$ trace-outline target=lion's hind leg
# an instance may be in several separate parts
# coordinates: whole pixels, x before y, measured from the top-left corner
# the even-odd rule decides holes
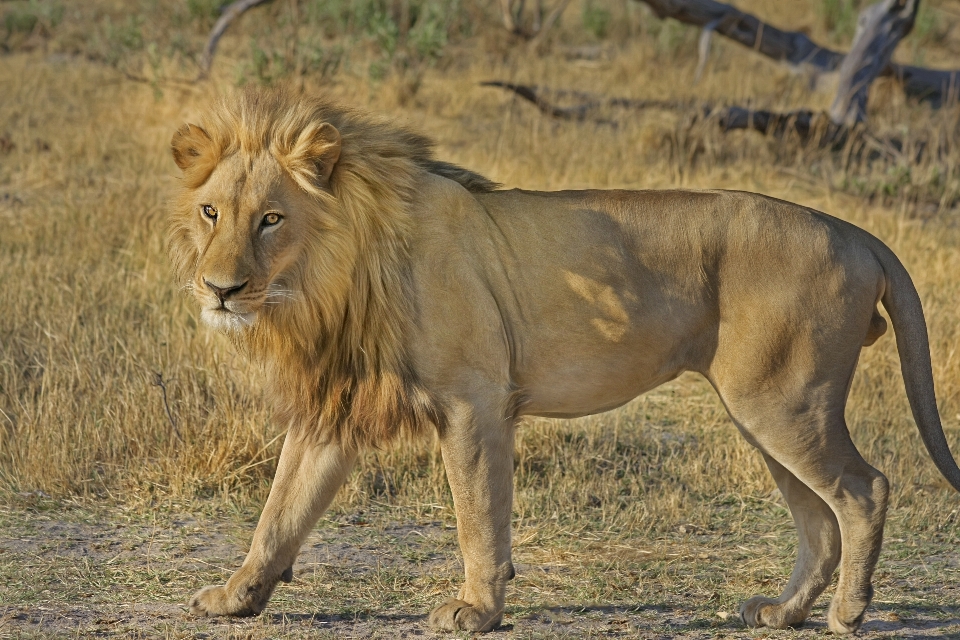
[[[873,595],[871,580],[880,551],[888,496],[888,483],[884,475],[864,461],[850,439],[840,404],[838,408],[810,409],[798,413],[778,411],[779,419],[745,420],[734,417],[747,436],[771,459],[774,476],[787,487],[786,497],[801,528],[801,542],[806,536],[807,544],[801,544],[797,567],[784,595],[776,601],[749,600],[741,612],[747,623],[783,626],[800,623],[799,615],[807,611],[815,598],[814,592],[826,580],[835,558],[834,528],[826,511],[812,496],[818,497],[835,516],[841,543],[839,583],[828,614],[828,628],[837,633],[852,633],[862,625],[864,612]],[[752,404],[770,409],[769,399],[754,398]],[[818,396],[814,389],[808,397]]]
[[[785,592],[775,600],[753,599],[744,604],[743,617],[748,624],[780,626],[800,624],[819,592],[825,587],[836,564],[839,531],[839,583],[828,614],[829,629],[840,634],[857,631],[872,596],[871,580],[880,551],[888,496],[887,478],[863,459],[851,439],[844,417],[846,401],[862,346],[881,335],[883,320],[874,310],[883,281],[883,270],[869,258],[862,260],[856,256],[824,266],[822,254],[797,252],[797,271],[778,279],[775,272],[767,273],[767,280],[753,280],[758,290],[746,294],[738,289],[722,300],[727,320],[719,326],[718,346],[705,370],[745,438],[762,452],[798,523],[800,542],[797,563]]]
[[[781,628],[800,625],[806,620],[816,599],[829,584],[833,573],[840,562],[841,548],[840,530],[835,515],[827,504],[789,471],[768,455],[764,454],[765,461],[791,511],[797,528],[798,536],[798,557],[789,581],[782,594],[776,599],[757,595],[741,604],[740,617],[746,625],[751,627],[764,626],[772,628]]]

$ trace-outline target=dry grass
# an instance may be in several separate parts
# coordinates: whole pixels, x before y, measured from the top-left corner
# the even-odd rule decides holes
[[[116,68],[154,78],[184,75],[186,57],[165,53],[179,32],[181,51],[197,51],[204,31],[156,3],[143,2],[143,26],[163,17],[170,26],[159,49],[119,47],[122,4],[85,2],[74,21],[67,17],[31,52],[25,35],[7,36],[12,53],[0,54],[0,468],[0,494],[11,509],[3,526],[26,527],[21,493],[42,490],[62,508],[67,500],[108,503],[144,515],[158,509],[237,508],[248,517],[265,496],[280,443],[257,375],[224,341],[199,326],[192,304],[174,288],[163,250],[164,213],[177,173],[167,150],[172,131],[242,76],[252,81],[249,39],[264,51],[284,41],[292,2],[244,18],[224,43],[213,83],[199,86],[130,81]],[[322,73],[287,71],[287,80],[387,114],[436,138],[440,155],[512,186],[549,189],[587,187],[718,187],[753,190],[812,206],[862,225],[888,243],[908,266],[922,295],[930,327],[935,375],[948,438],[960,451],[960,228],[956,225],[957,151],[941,164],[865,163],[744,132],[722,134],[709,122],[691,123],[687,113],[614,113],[620,124],[558,123],[477,82],[495,78],[616,95],[703,100],[784,108],[828,105],[829,93],[810,93],[808,81],[733,45],[717,42],[702,85],[690,88],[696,60],[696,33],[652,19],[634,5],[610,4],[614,20],[606,41],[584,35],[575,5],[560,33],[565,44],[599,46],[596,60],[570,60],[558,41],[542,55],[531,55],[500,32],[486,7],[464,7],[475,33],[452,38],[440,57],[396,61],[359,36],[335,69]],[[734,597],[780,588],[792,561],[792,526],[757,453],[741,440],[707,384],[687,375],[615,412],[575,421],[528,420],[517,435],[516,556],[523,566],[566,566],[570,572],[523,574],[513,597],[536,593],[515,615],[546,602],[665,602],[718,597],[713,607],[734,607]],[[947,554],[960,539],[956,496],[940,478],[921,445],[906,402],[894,342],[889,336],[864,352],[846,413],[854,439],[867,459],[890,476],[894,489],[887,536],[906,541],[885,558],[892,565],[922,552]],[[421,441],[367,454],[336,503],[331,519],[366,511],[383,520],[453,522],[439,455],[433,443]],[[909,105],[885,82],[876,93],[874,127],[918,140],[956,136],[958,113]],[[815,37],[830,39],[818,1],[787,3],[773,16],[768,4],[757,0],[740,4],[780,24],[808,26]],[[931,42],[929,33],[903,55],[923,49],[928,63],[950,58],[958,43],[948,35]],[[78,29],[103,34],[98,46],[118,54],[75,55]],[[913,587],[881,566],[878,583],[906,603]],[[723,572],[692,568],[699,553],[717,561]],[[161,590],[159,598],[183,599],[194,584]],[[938,29],[951,34],[958,17],[942,11]],[[739,543],[757,552],[748,563],[729,551]],[[449,590],[421,576],[416,589]],[[170,413],[166,409],[156,374],[162,374]],[[950,604],[948,591],[923,595]],[[399,609],[423,605],[400,599]]]

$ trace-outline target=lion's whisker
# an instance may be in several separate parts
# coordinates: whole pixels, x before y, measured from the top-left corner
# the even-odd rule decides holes
[[[293,293],[289,292],[269,292],[264,295],[265,299],[274,298],[283,298],[294,299],[297,297]]]

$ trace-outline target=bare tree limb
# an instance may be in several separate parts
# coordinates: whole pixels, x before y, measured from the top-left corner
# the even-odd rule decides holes
[[[213,59],[219,40],[235,19],[248,10],[271,0],[237,0],[225,7],[210,33],[199,64],[200,72],[197,79],[202,80],[208,76],[212,66]]]
[[[634,0],[647,4],[659,18],[672,18],[684,23],[702,27],[714,21],[718,21],[715,31],[770,58],[798,66],[806,65],[823,72],[831,72],[840,69],[845,54],[817,44],[802,32],[782,30],[732,6],[715,0]],[[955,102],[960,94],[960,70],[941,70],[889,63],[881,71],[881,76],[892,76],[900,81],[907,96],[929,103],[936,108],[948,102]]]
[[[716,123],[722,131],[743,130],[754,130],[778,140],[793,137],[803,144],[837,152],[853,144],[857,158],[869,160],[891,160],[902,159],[905,153],[912,163],[931,156],[941,162],[952,153],[949,146],[922,140],[910,142],[895,136],[875,137],[861,124],[851,126],[833,123],[827,113],[803,109],[787,112],[779,112],[735,106],[721,107],[703,103],[617,98],[604,98],[584,92],[550,90],[538,87],[498,81],[489,81],[480,84],[505,89],[533,104],[545,115],[563,120],[574,121],[590,120],[600,124],[617,125],[616,121],[601,117],[601,108],[618,107],[633,110],[658,109],[693,113],[691,122],[708,119]],[[559,107],[547,99],[546,95],[558,98],[573,98],[581,103],[568,107]]]
[[[803,142],[815,140],[820,147],[841,147],[846,141],[852,129],[846,125],[833,123],[825,113],[804,109],[787,112],[777,112],[733,106],[721,109],[716,112],[718,123],[724,131],[743,129],[751,129],[781,140],[789,134],[795,134]]]
[[[778,140],[794,138],[802,144],[835,151],[850,148],[856,157],[866,160],[902,160],[905,153],[910,162],[918,162],[930,156],[942,162],[951,152],[949,147],[923,140],[908,142],[896,136],[875,137],[861,124],[851,126],[833,123],[827,113],[802,109],[789,112],[779,112],[735,106],[719,107],[710,104],[617,98],[603,98],[586,92],[549,90],[537,87],[490,80],[480,84],[505,89],[533,104],[545,115],[563,120],[574,121],[590,120],[597,123],[617,126],[617,121],[602,118],[601,108],[618,107],[634,110],[651,109],[686,112],[692,112],[692,121],[709,120],[716,123],[722,131],[751,129]],[[546,94],[558,98],[573,98],[581,103],[568,107],[559,107],[546,98]]]
[[[479,83],[483,86],[499,87],[512,92],[536,106],[544,115],[567,120],[583,120],[592,111],[596,110],[600,105],[601,101],[595,98],[586,100],[575,106],[566,108],[554,105],[543,97],[536,86],[529,86],[500,81],[486,81]],[[583,94],[582,99],[587,97]]]
[[[552,91],[530,85],[522,85],[499,81],[486,81],[480,85],[502,88],[533,104],[545,115],[559,119],[581,121],[588,119],[610,125],[612,121],[600,117],[602,108],[623,108],[632,110],[657,109],[672,111],[696,111],[699,117],[713,117],[723,131],[750,129],[781,139],[794,134],[803,142],[815,141],[819,147],[839,147],[844,144],[853,128],[832,123],[827,114],[808,110],[798,110],[784,113],[733,106],[718,108],[712,105],[689,102],[654,100],[638,100],[623,98],[605,98],[582,92]],[[567,107],[556,106],[546,95],[557,98],[573,98],[580,103]]]
[[[545,115],[564,120],[585,120],[589,117],[602,122],[609,122],[599,119],[599,111],[604,108],[651,109],[675,110],[692,107],[695,103],[657,100],[636,100],[625,98],[604,98],[583,92],[573,91],[548,91],[533,85],[523,85],[501,81],[486,81],[479,84],[483,86],[498,87],[511,92],[536,106]],[[567,107],[558,106],[548,99],[547,94],[554,99],[569,97],[573,98],[580,103]]]
[[[838,91],[829,113],[832,123],[852,125],[866,120],[866,110],[869,87],[882,70],[888,66],[893,52],[901,40],[912,30],[919,7],[919,0],[883,0],[865,8],[859,15],[857,29],[853,44],[840,68],[840,79]]]

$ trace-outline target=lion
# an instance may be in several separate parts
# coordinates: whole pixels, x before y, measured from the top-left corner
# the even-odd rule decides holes
[[[871,578],[880,552],[888,496],[888,479],[859,455],[845,425],[844,407],[860,352],[887,331],[878,303],[893,321],[909,403],[929,454],[948,482],[960,491],[960,472],[948,448],[937,409],[925,321],[917,292],[900,260],[881,241],[855,226],[808,208],[756,194],[732,191],[509,191],[477,174],[434,158],[431,140],[376,117],[320,99],[252,88],[211,108],[199,125],[186,124],[173,135],[172,152],[183,178],[171,215],[169,250],[177,276],[199,303],[202,321],[225,334],[265,371],[277,418],[287,430],[274,481],[246,558],[225,585],[202,588],[188,603],[193,615],[251,616],[262,611],[279,581],[290,582],[299,548],[348,475],[361,449],[436,430],[455,507],[465,578],[459,593],[433,608],[428,621],[441,630],[489,631],[502,622],[506,583],[515,576],[511,555],[514,433],[521,416],[577,417],[610,410],[687,371],[698,372],[714,386],[739,431],[762,455],[794,518],[800,540],[796,565],[782,595],[750,597],[739,610],[745,625],[779,628],[802,623],[839,566],[839,581],[828,612],[828,628],[841,634],[857,631],[872,596]]]

